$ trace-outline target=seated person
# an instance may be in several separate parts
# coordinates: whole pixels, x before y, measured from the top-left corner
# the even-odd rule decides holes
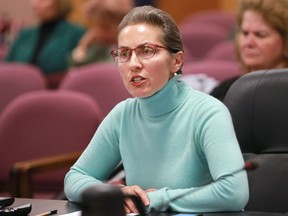
[[[288,66],[288,19],[288,0],[241,0],[238,7],[237,16],[237,28],[235,41],[237,56],[243,68],[247,73],[259,70],[266,70],[278,68],[284,68]],[[219,99],[223,100],[228,90],[235,80],[236,80],[240,77],[235,77],[225,81],[215,88],[210,94]]]
[[[192,89],[180,79],[184,56],[183,45],[178,27],[172,17],[163,11],[150,6],[134,7],[123,19],[118,28],[118,48],[112,51],[112,56],[117,63],[122,80],[127,90],[133,97],[119,103],[106,117],[98,128],[90,143],[65,177],[65,192],[68,199],[74,202],[81,202],[83,191],[94,185],[104,184],[117,165],[122,161],[126,176],[126,184],[119,186],[124,195],[137,195],[149,211],[157,210],[161,211],[196,212],[241,211],[247,203],[249,192],[247,174],[243,169],[244,162],[234,130],[230,114],[227,108],[218,100],[208,95]],[[138,211],[132,200],[127,198],[124,203],[126,213]],[[183,196],[175,200],[170,200],[180,195]]]
[[[84,12],[87,18],[90,23],[89,29],[81,39],[73,51],[70,62],[71,66],[79,66],[95,62],[112,61],[113,60],[110,54],[111,49],[115,46],[116,43],[117,27],[120,22],[126,13],[133,8],[133,0],[87,0],[83,6]]]
[[[15,41],[5,59],[8,62],[21,62],[36,65],[42,70],[45,75],[49,75],[61,72],[66,72],[69,67],[69,56],[76,45],[85,32],[84,28],[71,23],[66,20],[66,18],[71,9],[71,0],[31,0],[31,5],[34,12],[39,21],[39,24],[35,26],[26,28],[21,31]]]

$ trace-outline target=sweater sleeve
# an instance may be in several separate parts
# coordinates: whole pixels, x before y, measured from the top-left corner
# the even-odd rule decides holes
[[[102,122],[91,141],[80,157],[75,164],[71,167],[70,171],[66,175],[64,181],[64,187],[65,193],[67,197],[70,201],[79,202],[81,201],[81,194],[87,187],[92,186],[98,184],[102,184],[109,176],[120,162],[120,155],[118,145],[118,131],[114,128],[117,128],[117,123],[120,121],[115,121],[115,114],[110,113]]]
[[[246,171],[235,172],[244,166],[244,161],[237,141],[229,111],[222,103],[217,103],[205,110],[203,105],[199,110],[203,109],[199,115],[199,123],[196,130],[198,135],[197,142],[202,151],[204,160],[206,160],[213,180],[208,184],[198,187],[177,189],[173,189],[166,187],[160,189],[153,192],[149,192],[150,205],[147,211],[164,211],[168,209],[178,212],[202,212],[237,211],[241,211],[245,206],[248,200],[248,184]],[[182,194],[186,195],[171,201],[170,200]]]

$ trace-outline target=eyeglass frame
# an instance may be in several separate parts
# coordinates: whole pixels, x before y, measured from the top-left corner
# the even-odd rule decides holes
[[[173,50],[163,46],[157,44],[149,43],[145,43],[147,44],[143,44],[138,46],[134,48],[119,48],[115,49],[110,52],[113,58],[116,63],[123,63],[129,61],[132,55],[132,51],[135,51],[135,53],[137,56],[138,57],[146,59],[150,59],[151,58],[156,54],[157,48],[162,48],[167,50],[173,53],[180,51],[178,50]],[[138,49],[140,48],[138,47],[142,47],[144,46],[145,48],[145,45],[149,45],[155,48],[154,50],[155,50],[152,56],[147,58],[143,57],[138,55],[137,50]],[[126,50],[130,51],[130,54],[126,61],[120,61],[120,62],[115,59],[114,54],[117,50]]]

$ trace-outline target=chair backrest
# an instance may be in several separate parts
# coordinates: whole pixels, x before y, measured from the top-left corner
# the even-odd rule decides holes
[[[227,40],[228,41],[221,42],[212,47],[206,54],[204,58],[207,59],[215,59],[226,60],[237,61],[236,55],[235,46],[233,41]]]
[[[9,171],[16,162],[45,157],[84,150],[95,132],[103,117],[98,105],[93,98],[85,94],[71,91],[53,91],[43,90],[45,91],[30,92],[19,96],[8,105],[0,117],[0,144],[1,148],[0,167],[0,184],[3,185],[8,181],[9,175]],[[44,184],[46,188],[52,187],[60,192],[63,188],[63,182],[64,176],[68,168],[55,173],[44,175],[40,174],[35,181],[35,186]]]
[[[18,63],[0,63],[0,114],[7,104],[9,104],[13,99],[21,94],[32,91],[38,90],[42,90],[46,88],[46,82],[44,77],[40,71],[35,67],[29,65]]]
[[[228,37],[226,33],[226,30],[216,25],[210,24],[194,23],[190,23],[192,24],[187,24],[180,26],[180,31],[182,36],[183,44],[195,60],[200,60],[204,58],[206,54],[212,47],[221,42],[228,40]]]
[[[183,25],[191,23],[196,23],[205,24],[207,23],[219,26],[226,29],[227,33],[230,33],[235,27],[236,22],[236,18],[234,14],[225,12],[226,11],[214,10],[209,10],[211,11],[200,12],[189,16],[182,22],[182,26]]]
[[[250,189],[250,198],[246,210],[273,212],[288,212],[288,207],[287,203],[288,197],[288,188],[287,184],[288,176],[288,111],[288,99],[287,95],[288,89],[288,69],[275,69],[271,70],[262,70],[246,74],[234,82],[228,91],[224,99],[224,102],[230,111],[238,140],[245,159],[246,160],[252,160],[258,162],[259,168],[254,171],[248,173]]]
[[[183,76],[187,75],[204,74],[208,76],[212,77],[218,81],[221,82],[225,80],[233,77],[238,76],[243,74],[243,72],[240,68],[240,66],[238,62],[223,60],[202,60],[204,61],[193,62],[184,64],[183,67]]]
[[[96,63],[94,64],[87,65],[73,69],[67,75],[60,84],[59,89],[60,90],[66,89],[85,93],[93,97],[98,103],[104,115],[106,116],[116,104],[125,99],[131,97],[124,86],[122,80],[118,71],[117,65],[113,63]]]
[[[287,112],[288,108],[288,99],[287,95],[288,89],[288,69],[276,69],[274,70],[268,70],[258,71],[246,74],[234,82],[228,91],[224,99],[224,102],[229,109],[232,115],[235,129],[237,133],[237,137],[240,143],[242,152],[257,153],[255,154],[266,153],[288,152],[288,135],[287,130],[288,126],[288,116]]]

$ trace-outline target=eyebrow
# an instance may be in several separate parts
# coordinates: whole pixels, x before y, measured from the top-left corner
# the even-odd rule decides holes
[[[154,44],[150,42],[146,42],[141,44],[140,44],[134,48],[145,45]],[[120,46],[117,48],[123,48],[126,49],[124,48],[129,49],[133,49],[133,48],[126,46]]]

